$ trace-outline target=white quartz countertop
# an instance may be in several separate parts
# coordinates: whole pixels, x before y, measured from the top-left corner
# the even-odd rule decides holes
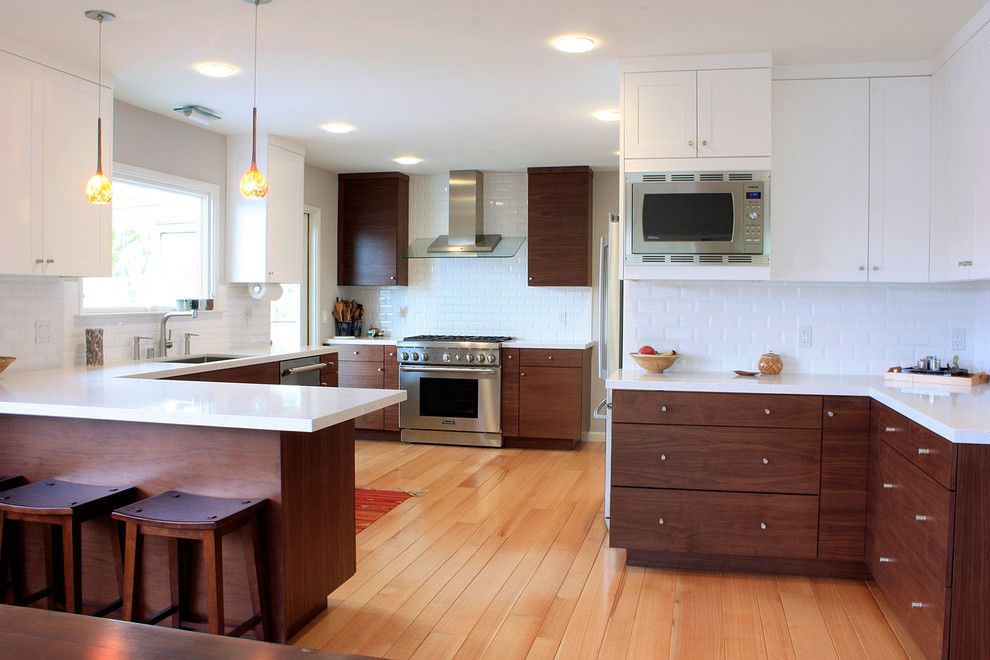
[[[637,369],[625,369],[612,373],[605,383],[608,390],[637,390],[820,395],[870,397],[953,442],[963,444],[990,444],[990,386],[970,388],[887,384],[880,376],[808,374],[782,374],[777,376],[743,377],[728,373],[706,372],[673,372],[653,374]]]
[[[502,344],[502,348],[544,349],[567,350],[585,350],[596,345],[596,341],[563,342],[551,340],[540,340],[514,339]],[[345,338],[337,338],[329,339],[325,343],[330,346],[338,346],[354,344],[375,345],[394,345],[403,339],[394,337],[376,338],[364,338],[351,339]]]
[[[333,353],[335,347],[277,346],[214,352],[225,355],[240,355],[244,357],[206,364],[182,364],[145,361],[104,368],[72,367],[0,374],[0,414],[9,414],[283,431],[311,432],[326,428],[405,400],[407,394],[400,390],[387,390],[161,380],[169,377]]]

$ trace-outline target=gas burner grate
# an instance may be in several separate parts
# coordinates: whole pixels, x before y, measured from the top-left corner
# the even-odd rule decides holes
[[[502,336],[480,336],[458,335],[416,335],[418,336],[405,337],[402,341],[437,342],[465,342],[488,343],[501,343],[509,341],[513,339],[512,337]]]

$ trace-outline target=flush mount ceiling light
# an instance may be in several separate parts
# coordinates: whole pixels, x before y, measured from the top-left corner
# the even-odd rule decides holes
[[[201,74],[208,77],[217,78],[224,78],[233,76],[239,72],[238,68],[233,65],[221,62],[204,62],[195,65],[194,69]]]
[[[415,165],[421,162],[424,159],[414,156],[399,156],[401,157],[393,158],[394,162],[404,165]]]
[[[254,6],[254,52],[253,71],[252,152],[251,163],[249,168],[242,177],[240,183],[240,189],[243,196],[248,199],[258,199],[266,197],[268,193],[269,185],[265,176],[257,167],[257,79],[258,7],[262,4],[268,4],[272,0],[244,0]]]
[[[102,35],[102,26],[105,21],[112,21],[116,16],[112,13],[101,10],[90,10],[85,12],[85,17],[98,22],[99,26],[98,47],[98,86],[97,90],[98,104],[97,143],[97,160],[96,173],[86,182],[85,193],[86,197],[90,203],[100,205],[109,204],[112,198],[112,185],[110,179],[103,174],[102,167]]]
[[[320,125],[321,129],[329,133],[338,134],[345,134],[353,131],[357,128],[350,124],[343,122],[328,122]]]
[[[561,52],[570,53],[584,53],[593,50],[596,46],[595,40],[589,37],[576,35],[568,35],[557,38],[552,42],[554,47]]]
[[[612,122],[619,121],[621,117],[619,110],[609,109],[605,109],[594,112],[593,116],[600,121]]]

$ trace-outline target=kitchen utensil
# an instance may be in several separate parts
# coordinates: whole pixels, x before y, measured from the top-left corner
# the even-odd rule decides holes
[[[6,370],[17,358],[10,356],[0,356],[0,373]]]
[[[758,368],[760,373],[766,375],[777,375],[781,373],[783,368],[783,363],[780,355],[773,352],[768,352],[762,355],[758,363]]]
[[[756,377],[760,374],[757,372],[742,370],[734,370],[734,373],[740,376],[749,377]]]
[[[660,354],[652,355],[647,355],[636,353],[630,353],[630,355],[639,367],[651,373],[661,373],[674,364],[679,356],[675,353],[671,355],[664,355]]]

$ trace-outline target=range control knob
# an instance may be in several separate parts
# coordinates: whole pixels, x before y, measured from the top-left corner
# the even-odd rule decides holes
[[[425,352],[422,355],[422,360],[424,361],[428,361],[429,359],[429,353]]]
[[[461,357],[461,355],[457,353],[455,353],[454,357],[454,361],[460,361]]]
[[[465,357],[466,361],[469,362],[469,363],[474,361],[474,355],[470,353],[467,353]]]
[[[442,357],[442,361],[445,362],[450,362],[451,360],[451,355],[448,353],[443,353]]]
[[[408,360],[409,359],[409,355],[408,352],[402,352],[400,356],[400,359],[404,361]]]
[[[477,355],[477,361],[480,363],[484,363],[486,358],[485,359],[485,354],[479,352]]]
[[[487,362],[491,364],[495,363],[497,357],[493,354],[488,354],[487,357]]]
[[[411,356],[413,361],[418,361],[420,357],[419,353],[417,352],[413,352]]]
[[[748,218],[751,220],[757,220],[759,216],[759,215],[756,211],[752,211],[748,213]]]

